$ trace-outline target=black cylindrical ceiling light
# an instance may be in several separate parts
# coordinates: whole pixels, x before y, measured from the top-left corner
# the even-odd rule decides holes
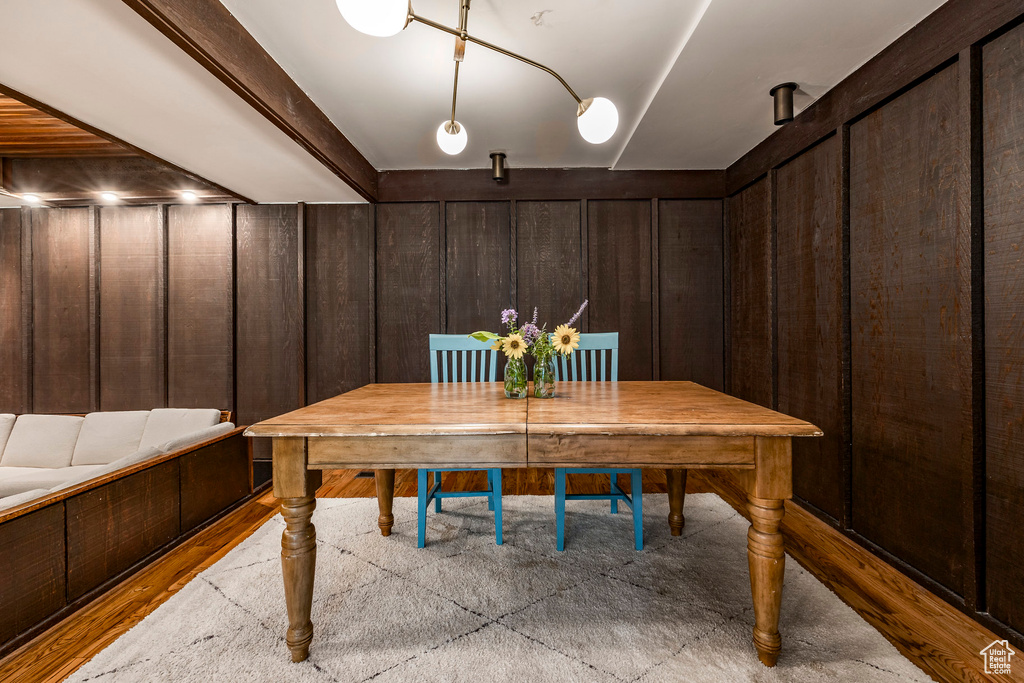
[[[489,155],[492,162],[492,178],[497,182],[502,182],[506,180],[505,163],[506,154],[502,152],[493,152]]]
[[[775,125],[779,126],[792,121],[794,117],[793,95],[799,84],[788,82],[777,85],[770,90],[770,94],[774,99],[774,121]]]

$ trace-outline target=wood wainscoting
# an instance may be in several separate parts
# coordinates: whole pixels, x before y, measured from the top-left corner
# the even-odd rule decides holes
[[[795,503],[787,502],[783,528],[788,552],[896,646],[907,657],[930,676],[941,681],[987,681],[978,652],[997,636]],[[0,679],[9,683],[49,683],[63,680],[144,618],[205,569],[214,564],[279,511],[280,503],[269,491],[224,517],[0,661]],[[375,489],[373,477],[360,477],[358,470],[326,471],[317,497],[373,497]],[[553,469],[530,468],[504,471],[503,479],[505,495],[552,495],[554,488]],[[716,493],[745,515],[738,488],[728,477],[708,471],[693,471],[687,479],[687,493]],[[644,492],[650,495],[668,491],[664,471],[644,470]],[[395,495],[416,496],[416,470],[397,471]],[[569,481],[573,493],[597,492],[601,475],[580,476]],[[463,473],[446,483],[460,487],[481,487],[483,472]]]

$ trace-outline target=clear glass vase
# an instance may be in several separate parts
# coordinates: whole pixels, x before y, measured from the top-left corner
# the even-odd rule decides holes
[[[555,394],[556,372],[556,362],[553,354],[543,358],[537,358],[535,364],[533,377],[535,398],[553,398]]]
[[[527,394],[527,377],[525,360],[521,358],[517,359],[513,358],[509,358],[504,369],[504,389],[506,398],[525,398]]]

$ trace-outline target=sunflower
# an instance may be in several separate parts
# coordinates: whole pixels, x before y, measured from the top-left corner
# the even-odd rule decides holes
[[[502,347],[506,356],[510,358],[521,359],[526,349],[526,344],[520,334],[509,334],[503,341]]]
[[[557,327],[553,335],[553,343],[555,350],[565,355],[571,354],[575,348],[578,348],[579,344],[580,334],[574,329],[564,324]]]
[[[499,337],[494,340],[493,346],[489,347],[493,350],[498,351],[502,350],[503,338]]]

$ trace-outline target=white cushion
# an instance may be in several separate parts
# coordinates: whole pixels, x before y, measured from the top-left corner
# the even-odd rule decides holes
[[[88,414],[85,418],[76,444],[71,462],[72,466],[108,464],[138,450],[139,446],[149,415],[149,411],[122,411],[118,412],[97,412]]]
[[[18,494],[0,498],[0,510],[5,510],[34,500],[48,494],[47,489],[35,489]]]
[[[60,468],[70,466],[75,446],[84,418],[72,416],[46,415],[21,415],[17,419],[6,445],[0,464],[5,467],[37,467]]]
[[[2,454],[6,445],[7,441],[15,423],[16,417],[14,414],[0,414],[0,454]]]
[[[97,466],[93,468],[74,468],[83,470],[67,480],[59,483],[50,489],[51,492],[62,490],[89,480],[127,467],[133,464],[147,460],[162,454],[160,449],[153,447],[137,451],[109,464]]]
[[[82,481],[92,477],[96,471],[103,467],[98,465],[91,466],[74,466],[50,469],[24,468],[34,470],[25,473],[20,476],[15,476],[0,482],[0,496],[11,495],[38,488],[50,489],[55,486],[73,478],[78,478]]]
[[[170,453],[184,448],[216,437],[229,432],[235,428],[234,424],[229,422],[225,422],[213,426],[193,433],[184,435],[168,441],[159,446],[160,451],[164,453]]]
[[[215,409],[156,409],[150,412],[138,449],[142,449],[154,446],[158,446],[168,441],[218,424],[220,420],[220,411]]]

